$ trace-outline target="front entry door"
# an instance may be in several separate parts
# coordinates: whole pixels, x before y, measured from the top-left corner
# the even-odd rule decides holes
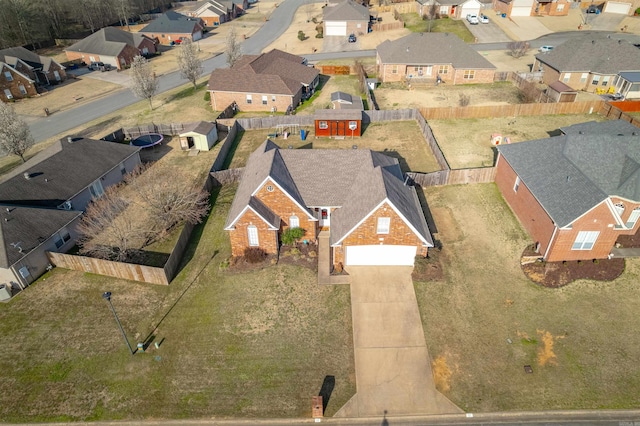
[[[330,209],[328,208],[319,208],[318,210],[318,214],[319,226],[322,228],[329,227],[330,225]]]

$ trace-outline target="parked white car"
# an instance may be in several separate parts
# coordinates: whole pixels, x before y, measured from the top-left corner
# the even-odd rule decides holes
[[[539,50],[542,53],[546,53],[551,51],[555,48],[553,46],[545,45],[540,47]]]
[[[480,23],[484,24],[488,24],[489,23],[489,19],[486,15],[482,14],[481,14],[479,18]]]
[[[473,25],[479,24],[479,20],[477,15],[475,14],[468,14],[466,18],[469,23]]]

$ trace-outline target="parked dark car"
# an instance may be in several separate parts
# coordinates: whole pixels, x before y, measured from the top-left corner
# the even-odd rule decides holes
[[[91,62],[89,66],[87,67],[91,70],[100,71],[105,72],[103,71],[108,71],[112,69],[112,67],[110,64],[106,64],[102,62]]]
[[[599,11],[598,7],[594,5],[591,5],[587,8],[586,13],[599,13]]]
[[[351,43],[355,43],[357,40],[356,36],[354,35],[356,34],[350,34],[348,38],[348,42]]]

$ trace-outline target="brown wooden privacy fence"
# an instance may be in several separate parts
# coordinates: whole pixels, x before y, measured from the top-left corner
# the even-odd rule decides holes
[[[223,142],[219,152],[212,166],[211,171],[216,171],[222,169],[227,155],[230,149],[233,144],[237,134],[238,126],[235,121],[236,120],[231,119],[229,124],[221,123],[222,119],[217,122],[217,126],[219,130],[223,130],[227,132],[227,136]]]
[[[404,23],[402,20],[398,20],[390,23],[376,23],[371,26],[372,30],[380,32],[384,31],[388,31],[405,28],[404,27]]]
[[[178,135],[183,132],[185,128],[192,126],[197,123],[181,123],[159,124],[155,124],[142,125],[123,129],[126,138],[135,138],[141,135],[152,133],[157,133],[165,135]]]
[[[392,5],[382,6],[372,6],[370,10],[371,10],[372,14],[390,12],[396,10],[400,13],[417,13],[417,5],[415,1],[408,0],[404,2],[396,2]]]
[[[475,118],[510,117],[529,115],[533,116],[542,115],[567,114],[580,114],[601,113],[605,103],[599,99],[594,101],[588,101],[569,103],[543,103],[485,106],[449,107],[425,108],[420,108],[419,111],[426,120],[435,119],[452,119]]]
[[[347,65],[346,66],[324,65],[315,65],[315,67],[321,74],[328,75],[349,75],[353,73],[351,67]]]
[[[230,169],[218,171],[210,173],[212,185],[217,186],[221,186],[235,183],[239,182],[241,178],[245,168],[237,168],[235,169]]]
[[[640,128],[640,119],[632,116],[622,110],[615,105],[616,104],[606,103],[603,107],[601,113],[605,116],[610,119],[621,119],[627,121],[636,126]]]
[[[428,173],[418,173],[410,172],[406,173],[414,183],[423,187],[460,184],[481,183],[487,183],[494,182],[495,178],[495,167],[486,167],[484,168],[479,168],[444,170]]]
[[[279,115],[281,116],[275,116],[252,118],[243,118],[235,119],[235,122],[239,125],[242,130],[267,129],[274,128],[278,125],[296,124],[302,126],[314,126],[314,117],[309,115],[291,115],[285,116]],[[232,121],[226,120],[221,120],[224,124],[232,125]]]
[[[88,257],[51,252],[46,252],[51,263],[58,267],[129,280],[155,284],[168,285],[170,280],[167,276],[164,268],[154,267],[136,264],[123,263]]]
[[[363,113],[363,120],[365,123],[370,122],[393,121],[400,121],[415,120],[419,114],[418,110],[414,109],[400,109],[396,110],[368,110]]]
[[[449,170],[450,167],[442,151],[441,150],[433,133],[432,130],[424,118],[421,114],[416,114],[416,119],[417,123],[420,128],[425,139],[440,168],[444,170]]]

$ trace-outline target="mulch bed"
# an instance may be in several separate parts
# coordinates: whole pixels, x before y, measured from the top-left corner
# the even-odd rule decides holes
[[[533,251],[533,247],[529,246],[524,251],[522,255],[521,266],[524,273],[530,280],[545,287],[554,288],[558,288],[580,279],[587,279],[599,281],[611,281],[617,278],[624,272],[625,262],[623,258],[603,259],[576,261],[553,262],[535,261],[528,263],[525,259],[540,255]]]
[[[414,281],[425,282],[440,281],[444,279],[442,264],[445,256],[441,249],[433,248],[429,250],[427,258],[417,257],[416,258],[412,274],[412,278]]]
[[[298,243],[295,247],[289,246],[281,246],[279,257],[275,255],[265,255],[260,261],[252,262],[243,257],[234,257],[229,260],[227,271],[231,273],[241,273],[254,271],[278,264],[285,264],[305,267],[317,273],[318,266],[317,255],[317,245]]]

